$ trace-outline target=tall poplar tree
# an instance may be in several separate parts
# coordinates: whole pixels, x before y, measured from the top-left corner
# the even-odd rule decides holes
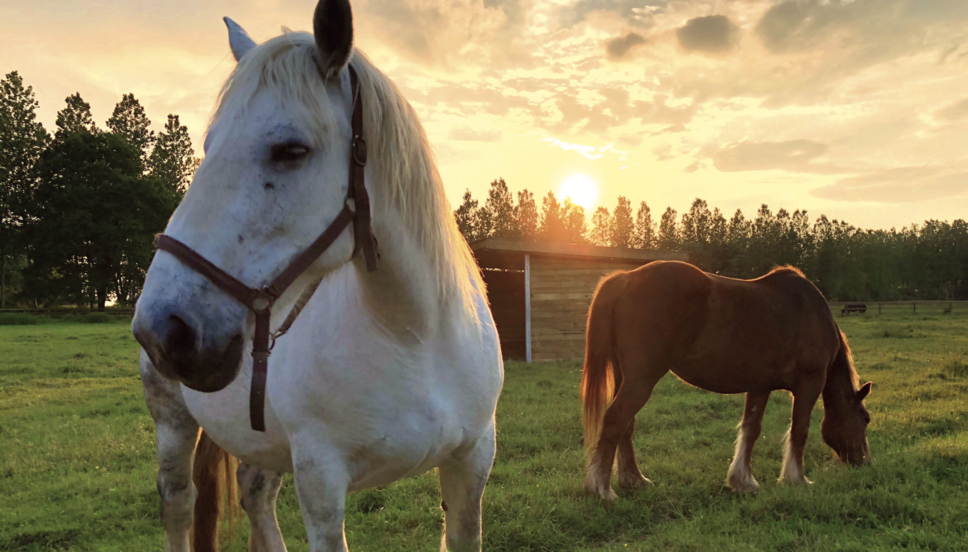
[[[122,99],[115,107],[113,112],[106,125],[110,131],[123,137],[139,151],[142,166],[146,167],[155,139],[154,132],[149,129],[151,123],[139,101],[131,94],[123,94]]]
[[[148,161],[148,171],[150,175],[158,178],[166,185],[181,194],[186,191],[197,165],[187,127],[181,124],[178,115],[169,114],[164,131],[158,135]]]
[[[500,178],[491,183],[485,207],[491,213],[493,224],[492,236],[498,238],[517,238],[519,234],[514,212],[513,197],[504,179]]]
[[[656,227],[651,215],[651,210],[645,201],[642,201],[636,214],[635,235],[634,247],[641,249],[651,250],[657,248],[657,242]]]
[[[549,191],[543,199],[542,205],[541,220],[539,228],[539,234],[542,240],[558,242],[564,242],[569,241],[562,216],[562,208],[553,192]]]
[[[6,307],[8,259],[17,247],[22,229],[26,221],[25,212],[29,197],[36,184],[35,167],[50,139],[46,131],[36,117],[37,102],[32,87],[25,87],[22,77],[14,70],[0,82],[0,308]]]
[[[561,213],[566,239],[569,243],[582,244],[587,242],[587,223],[584,208],[579,205],[572,203],[569,198],[565,198]]]
[[[592,215],[590,241],[594,244],[600,246],[608,246],[610,239],[610,216],[607,208],[603,206],[599,206]]]
[[[629,248],[633,246],[635,228],[632,209],[630,200],[623,196],[619,196],[617,205],[611,217],[609,230],[608,243],[613,247]]]
[[[668,206],[660,220],[659,228],[658,243],[660,249],[667,250],[677,250],[681,243],[677,221],[677,211]]]
[[[533,194],[526,189],[517,193],[518,201],[514,213],[519,233],[522,239],[530,241],[535,239],[538,231],[538,213]]]
[[[90,105],[81,98],[80,93],[76,93],[69,96],[65,99],[66,106],[57,113],[55,139],[60,140],[69,135],[80,132],[97,133],[98,131],[92,115]]]
[[[474,241],[475,235],[475,217],[478,206],[478,201],[473,198],[469,189],[466,189],[462,199],[462,204],[454,212],[456,222],[460,232],[468,242]]]

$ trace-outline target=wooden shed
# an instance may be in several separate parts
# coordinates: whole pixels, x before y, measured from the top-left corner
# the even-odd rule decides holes
[[[584,352],[586,318],[596,285],[601,277],[616,270],[629,270],[656,260],[688,260],[688,255],[680,252],[613,248],[550,242],[538,242],[491,238],[472,243],[471,247],[484,275],[488,295],[505,358],[540,361],[583,358]]]

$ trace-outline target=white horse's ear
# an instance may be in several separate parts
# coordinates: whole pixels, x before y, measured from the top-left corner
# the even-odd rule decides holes
[[[243,28],[231,19],[227,17],[222,17],[228,29],[230,48],[237,62],[249,51],[257,45]]]
[[[315,10],[313,23],[319,69],[326,80],[330,80],[338,76],[349,61],[353,46],[353,22],[352,11],[349,0],[319,0]]]

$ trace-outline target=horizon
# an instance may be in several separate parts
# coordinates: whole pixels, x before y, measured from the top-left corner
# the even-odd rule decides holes
[[[538,203],[551,189],[558,197],[565,179],[585,174],[596,184],[597,198],[585,211],[589,217],[599,205],[612,210],[619,195],[648,203],[656,214],[671,206],[681,215],[699,197],[728,216],[739,208],[749,217],[764,203],[774,210],[807,210],[812,221],[823,214],[861,228],[898,229],[930,219],[963,220],[968,190],[968,161],[959,140],[968,126],[968,96],[955,93],[968,85],[968,5],[943,1],[927,7],[911,0],[680,2],[611,0],[563,0],[536,5],[523,1],[437,3],[369,0],[354,3],[357,46],[396,82],[421,117],[438,160],[451,208],[456,209],[466,188],[482,203],[491,181],[503,177],[512,191],[529,189]],[[0,6],[0,72],[18,71],[40,100],[39,119],[50,132],[67,95],[80,91],[101,128],[123,93],[135,93],[158,131],[172,112],[188,126],[197,155],[219,88],[234,66],[221,16],[233,17],[258,43],[279,34],[281,26],[309,29],[315,1],[293,1],[240,3],[175,1],[162,7],[141,2],[102,4],[95,10],[61,0],[48,0],[28,7]]]

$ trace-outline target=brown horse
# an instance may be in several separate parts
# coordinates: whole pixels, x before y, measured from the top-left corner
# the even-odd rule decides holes
[[[809,483],[803,473],[803,455],[812,409],[822,393],[824,404],[823,439],[843,462],[858,466],[871,461],[865,429],[871,419],[862,402],[872,388],[869,382],[859,388],[846,337],[841,333],[821,292],[794,267],[781,267],[756,280],[740,280],[712,275],[682,262],[655,262],[632,271],[615,273],[601,279],[589,312],[585,361],[581,384],[586,448],[590,455],[584,482],[586,492],[610,499],[616,497],[610,486],[613,459],[618,451],[618,483],[622,488],[652,484],[639,471],[632,444],[635,415],[649,399],[655,385],[670,370],[690,385],[722,394],[746,393],[745,410],[726,484],[736,492],[747,493],[759,488],[751,472],[752,451],[771,391],[783,389],[793,393],[792,424],[787,436],[780,482]]]

